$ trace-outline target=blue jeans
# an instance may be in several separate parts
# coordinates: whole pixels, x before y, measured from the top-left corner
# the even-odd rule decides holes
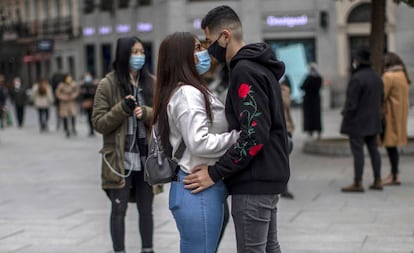
[[[180,235],[180,253],[214,253],[216,250],[220,234],[223,219],[224,205],[227,195],[227,191],[223,182],[219,181],[211,187],[197,194],[192,194],[190,190],[185,189],[182,180],[187,174],[180,170],[178,174],[178,180],[171,183],[169,199],[169,207],[175,219]]]
[[[279,199],[278,195],[251,195],[248,194],[244,195],[232,195],[232,215],[235,227],[237,246],[237,253],[280,253],[281,251],[277,236],[277,204]]]

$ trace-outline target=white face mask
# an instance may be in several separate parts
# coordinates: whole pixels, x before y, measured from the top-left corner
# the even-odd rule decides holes
[[[358,65],[354,60],[352,63],[352,65],[353,69],[357,69]]]

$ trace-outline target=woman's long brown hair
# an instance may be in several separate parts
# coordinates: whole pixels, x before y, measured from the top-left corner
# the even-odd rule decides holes
[[[205,102],[207,115],[211,122],[212,116],[210,98],[210,92],[207,87],[207,84],[198,73],[195,66],[194,55],[196,35],[188,32],[176,32],[166,37],[162,42],[159,49],[157,69],[156,82],[153,100],[153,125],[158,121],[158,133],[161,138],[161,142],[164,148],[167,152],[171,152],[171,147],[169,141],[170,130],[167,112],[167,106],[174,91],[181,83],[195,87],[203,94]]]
[[[385,54],[384,59],[384,70],[394,66],[399,66],[403,67],[403,71],[406,77],[408,84],[412,83],[411,82],[411,81],[408,74],[406,70],[406,67],[404,63],[400,57],[395,53],[391,52],[389,52]]]
[[[47,94],[47,89],[49,85],[49,84],[46,78],[42,78],[42,80],[41,78],[38,84],[38,91],[39,95],[43,96]]]

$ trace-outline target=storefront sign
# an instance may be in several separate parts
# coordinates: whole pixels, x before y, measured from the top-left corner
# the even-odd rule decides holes
[[[84,28],[83,29],[83,36],[87,37],[90,36],[94,35],[96,31],[96,29],[92,27],[86,27]]]
[[[121,25],[117,25],[116,30],[119,33],[126,33],[130,32],[131,28],[132,27],[128,24],[119,24]]]
[[[202,20],[198,18],[196,19],[194,19],[193,22],[193,28],[197,29],[201,29],[201,24]]]
[[[152,23],[140,22],[138,22],[136,28],[137,26],[137,31],[140,32],[150,32],[153,30],[153,26]]]
[[[102,35],[106,35],[112,33],[112,27],[110,26],[101,26],[99,29],[99,33]]]
[[[284,17],[278,16],[267,16],[266,21],[267,25],[271,27],[287,27],[291,28],[297,26],[304,26],[308,24],[309,23],[307,15],[302,15],[300,16],[282,16]]]
[[[54,47],[54,41],[51,39],[42,39],[37,41],[37,48],[39,52],[52,52]]]
[[[3,34],[3,40],[5,41],[16,40],[18,37],[17,32],[13,31],[4,31]]]

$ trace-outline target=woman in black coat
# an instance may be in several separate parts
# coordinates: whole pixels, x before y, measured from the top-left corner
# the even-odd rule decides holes
[[[11,96],[15,109],[18,126],[19,128],[23,127],[24,119],[25,106],[26,106],[28,98],[26,91],[26,87],[21,83],[21,79],[19,77],[15,77],[13,80],[13,86],[11,90]]]
[[[322,77],[318,72],[315,64],[311,63],[309,68],[309,72],[301,88],[305,92],[302,105],[303,109],[303,128],[306,133],[307,131],[309,135],[312,136],[314,131],[318,132],[318,137],[320,137],[322,131],[321,114],[321,104],[320,91],[322,84]]]

